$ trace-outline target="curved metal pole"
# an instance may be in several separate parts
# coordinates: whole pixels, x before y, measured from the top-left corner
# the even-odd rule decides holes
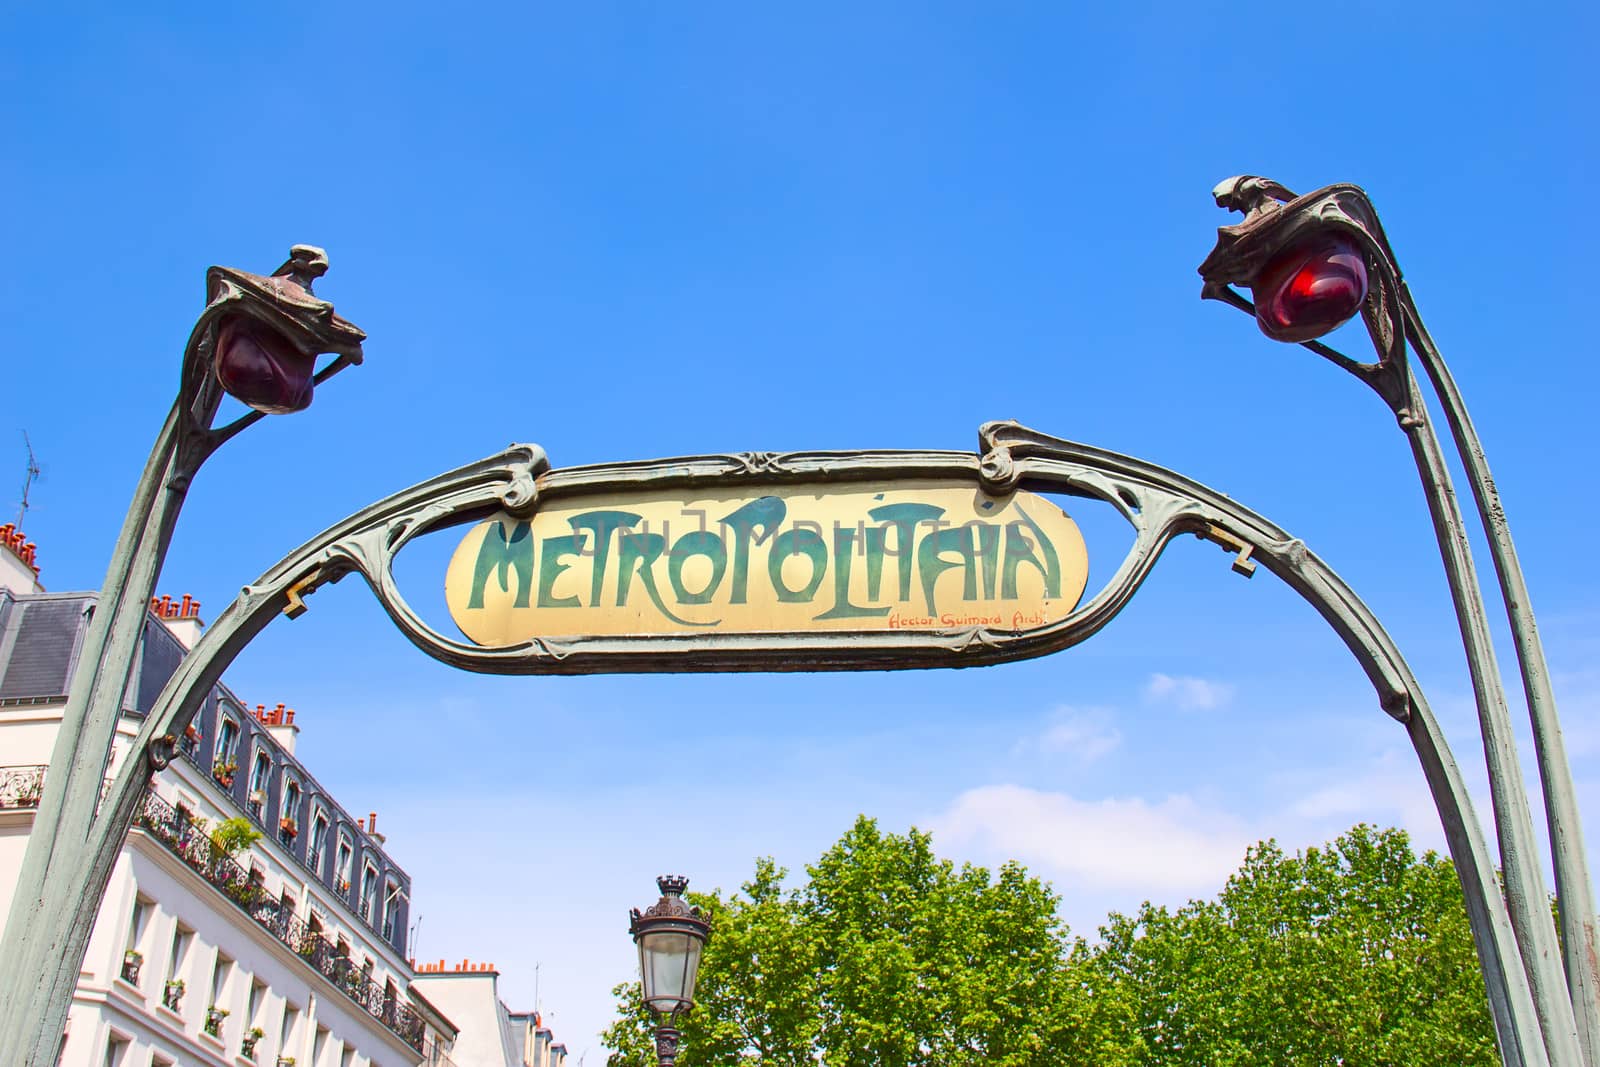
[[[66,1007],[57,1002],[47,981],[57,944],[38,935],[55,900],[50,872],[64,860],[70,864],[93,819],[121,705],[136,658],[160,561],[184,496],[171,477],[186,413],[180,398],[160,432],[123,525],[105,581],[105,592],[93,610],[68,690],[68,695],[0,946],[0,1063],[25,1062],[18,1044],[32,1038],[42,1046],[36,1057],[53,1064],[65,1021]]]
[[[1035,454],[1092,463],[1096,468],[1130,473],[1196,500],[1212,514],[1190,520],[1207,524],[1192,531],[1234,550],[1249,548],[1251,555],[1307,600],[1344,640],[1373,683],[1384,709],[1403,721],[1416,750],[1444,828],[1464,894],[1503,1060],[1507,1063],[1564,1063],[1549,1052],[1531,981],[1520,961],[1517,941],[1479,825],[1460,773],[1413,674],[1371,611],[1325,563],[1274,525],[1224,496],[1156,466],[1084,446],[1033,435]],[[1218,528],[1229,536],[1215,537]]]
[[[190,334],[181,363],[178,394],[137,485],[79,653],[0,947],[0,1064],[55,1065],[93,914],[80,935],[62,924],[90,880],[96,907],[106,879],[92,872],[101,857],[83,852],[82,843],[107,813],[101,802],[101,787],[149,612],[149,603],[188,489],[203,463],[219,446],[262,417],[253,411],[223,427],[213,427],[223,391],[210,367],[216,326],[225,315],[249,316],[290,339],[311,359],[330,351],[338,357],[315,377],[319,382],[360,359],[361,331],[332,314],[332,305],[310,296],[310,284],[326,267],[325,255],[310,246],[295,246],[289,259],[271,279],[215,266],[207,272],[208,302]]]
[[[1227,180],[1214,190],[1218,205],[1246,213],[1244,223],[1219,229],[1218,244],[1199,270],[1206,282],[1201,294],[1249,312],[1255,309],[1229,286],[1252,285],[1273,255],[1309,234],[1334,231],[1355,241],[1365,252],[1373,282],[1362,310],[1378,360],[1364,364],[1313,340],[1304,346],[1357,376],[1385,400],[1407,434],[1431,516],[1468,664],[1479,717],[1509,907],[1553,1063],[1597,1066],[1591,1056],[1600,1045],[1600,1005],[1593,999],[1595,959],[1584,943],[1577,961],[1567,952],[1566,973],[1537,853],[1538,846],[1483,596],[1456,493],[1422,395],[1406,361],[1407,341],[1423,335],[1380,221],[1362,189],[1340,184],[1297,197],[1277,183],[1248,176]],[[1574,842],[1552,838],[1558,882],[1570,885],[1586,917],[1593,906],[1585,865],[1573,863]],[[1534,736],[1547,797],[1565,781],[1573,820],[1577,816],[1563,751],[1548,752],[1537,721]],[[1437,384],[1443,363],[1423,361]],[[1520,640],[1518,649],[1526,684],[1530,668]],[[1544,768],[1558,757],[1562,767],[1554,779]],[[1484,490],[1474,485],[1482,508]]]
[[[1552,853],[1565,973],[1589,1064],[1600,1062],[1600,935],[1575,788],[1559,722],[1548,668],[1529,594],[1504,510],[1482,446],[1458,388],[1420,318],[1408,289],[1401,281],[1401,301],[1406,313],[1408,338],[1441,403],[1469,481],[1486,535],[1510,625],[1528,707]]]
[[[985,431],[987,476],[1108,500],[1147,527],[1160,526],[1153,548],[1123,566],[1141,579],[1167,542],[1182,533],[1193,533],[1254,557],[1308,601],[1341,637],[1373,682],[1385,710],[1406,726],[1438,809],[1463,890],[1502,1058],[1516,1067],[1549,1067],[1537,1013],[1489,853],[1460,774],[1417,683],[1387,634],[1345,583],[1299,541],[1224,496],[1154,465],[1008,426],[991,424]],[[305,591],[358,569],[390,613],[387,546],[403,543],[412,531],[438,521],[481,513],[496,506],[526,506],[532,496],[524,490],[543,463],[542,455],[528,448],[488,459],[376,504],[301,547],[243,592],[202,637],[164,689],[134,742],[133,753],[150,752],[151,764],[130,757],[111,786],[103,819],[97,821],[89,846],[100,859],[94,869],[103,886],[150,770],[169,756],[175,731],[189,720],[235,656],[278,614],[302,611]],[[80,898],[77,928],[86,942],[98,893]],[[1093,610],[1084,617],[1098,630],[1132,595],[1124,590],[1107,611]],[[1125,497],[1131,485],[1142,493],[1137,509]]]
[[[1484,605],[1462,515],[1435,434],[1427,424],[1410,436],[1456,608],[1478,705],[1502,865],[1513,923],[1533,985],[1554,1063],[1586,1063],[1577,1025],[1574,992],[1567,988],[1539,856],[1528,793],[1517,752]]]
[[[246,587],[183,659],[142,724],[91,823],[87,825],[68,862],[50,871],[49,891],[32,917],[31,936],[49,946],[54,962],[38,969],[30,1005],[37,1014],[15,1036],[17,1042],[0,1063],[53,1067],[63,1025],[106,886],[151,774],[165,766],[177,744],[172,732],[188,722],[232,660],[280,613],[295,616],[306,610],[302,598],[322,583],[336,581],[353,568],[347,554],[362,551],[363,538],[385,538],[396,515],[408,522],[442,510],[471,514],[471,509],[512,505],[544,463],[542,451],[529,447],[519,447],[399,493],[358,513],[297,550],[253,585]]]

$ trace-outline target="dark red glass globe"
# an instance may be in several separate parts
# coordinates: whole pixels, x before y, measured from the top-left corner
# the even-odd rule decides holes
[[[218,330],[215,351],[215,369],[218,379],[229,394],[256,410],[270,414],[292,413],[308,407],[312,401],[315,359],[305,355],[284,337],[267,327],[243,316],[234,316],[225,320]]]
[[[1360,310],[1369,288],[1365,257],[1354,241],[1342,235],[1324,233],[1290,246],[1271,260],[1260,274],[1253,289],[1258,326],[1270,339],[1287,342],[1301,342],[1321,337],[1349,320]]]

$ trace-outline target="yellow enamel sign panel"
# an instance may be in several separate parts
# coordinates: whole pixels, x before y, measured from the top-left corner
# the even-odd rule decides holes
[[[1007,631],[1030,630],[1065,618],[1081,598],[1087,579],[1087,555],[1080,531],[1059,506],[1033,493],[987,496],[969,484],[947,481],[782,486],[766,489],[690,490],[581,495],[553,501],[528,518],[497,515],[468,530],[449,564],[444,587],[450,614],[465,635],[479,646],[502,647],[546,636],[730,634],[959,629],[981,626]]]

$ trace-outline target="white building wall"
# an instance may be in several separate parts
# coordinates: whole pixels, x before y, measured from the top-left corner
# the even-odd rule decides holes
[[[519,1042],[513,1034],[508,1011],[498,998],[497,987],[498,972],[491,970],[472,971],[419,972],[414,980],[418,990],[460,1027],[461,1032],[449,1056],[461,1067],[522,1067],[523,1061]]]
[[[60,1067],[105,1067],[115,1042],[120,1049],[119,1067],[182,1064],[275,1067],[280,1057],[294,1057],[296,1067],[398,1067],[422,1063],[422,1056],[255,921],[148,832],[135,827],[114,869],[88,947],[70,1015]],[[392,979],[401,1004],[411,977],[409,964],[338,905],[279,850],[275,840],[265,835],[240,861],[263,869],[265,892],[277,899],[286,887],[296,900],[296,915],[305,921],[315,908],[329,942],[344,938],[356,963],[372,959],[371,979],[380,986]],[[0,767],[47,764],[59,719],[60,705],[0,709]],[[154,792],[175,807],[179,803],[211,824],[240,814],[222,801],[200,771],[180,758],[156,779]],[[33,818],[32,809],[0,809],[0,921],[8,914]],[[176,1013],[162,1005],[162,994],[173,963],[174,936],[181,929],[188,933],[187,949],[173,976],[186,984]],[[153,904],[138,943],[129,942],[135,902],[142,898]],[[132,947],[144,955],[136,985],[121,978],[124,953]],[[218,955],[233,963],[215,1003],[211,989]],[[227,1011],[216,1038],[204,1031],[207,1009],[214,1005]],[[241,1057],[243,1038],[253,1024],[263,1030],[252,1060]],[[263,987],[253,1017],[248,1010],[252,989],[258,982]],[[134,723],[125,719],[118,756]]]

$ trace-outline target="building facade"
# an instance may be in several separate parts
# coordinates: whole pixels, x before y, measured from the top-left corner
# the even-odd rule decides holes
[[[511,1012],[499,997],[498,982],[500,973],[492,963],[476,963],[467,958],[451,966],[442,961],[418,964],[414,987],[461,1024],[461,1034],[452,1055],[464,1067],[566,1067],[566,1046],[557,1043],[537,1012]]]
[[[447,1009],[430,1002],[406,956],[411,880],[387,851],[375,815],[348,812],[295,756],[296,712],[284,706],[248,705],[221,684],[214,689],[179,742],[179,754],[148,790],[109,882],[75,993],[60,1061],[64,1067],[164,1067],[175,1064],[364,1067],[429,1064],[476,1067],[455,1055],[464,1034]],[[0,920],[7,914],[94,594],[52,594],[40,587],[34,548],[9,527],[0,527]],[[199,604],[186,597],[153,602],[108,774],[126,754],[140,721],[200,630]]]

